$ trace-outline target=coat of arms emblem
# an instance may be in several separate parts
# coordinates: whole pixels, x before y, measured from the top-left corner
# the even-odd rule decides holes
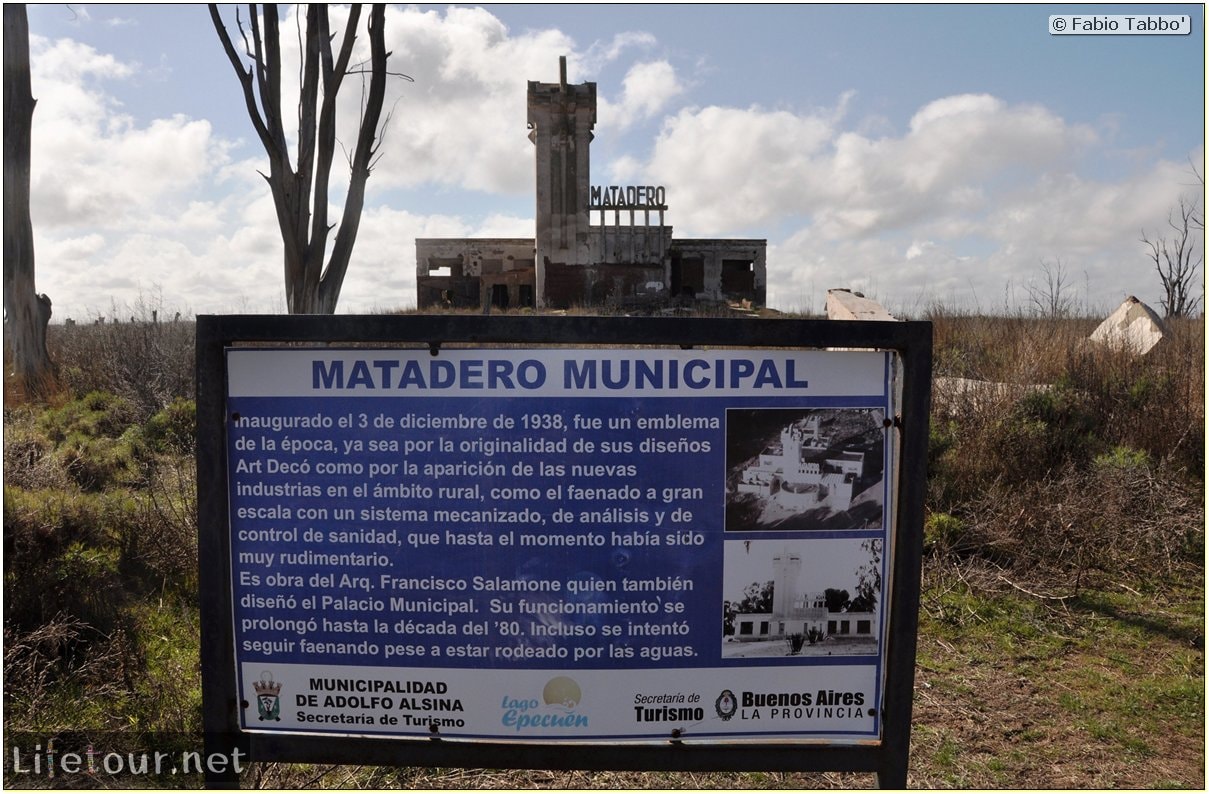
[[[283,685],[274,681],[271,671],[264,671],[258,681],[253,682],[253,686],[256,692],[256,697],[259,720],[280,721],[280,693]]]

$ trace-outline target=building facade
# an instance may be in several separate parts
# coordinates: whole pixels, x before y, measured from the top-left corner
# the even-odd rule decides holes
[[[766,301],[766,239],[674,239],[672,226],[666,225],[667,191],[663,186],[591,186],[590,149],[596,118],[596,83],[567,84],[565,58],[561,58],[559,83],[528,82],[528,137],[535,146],[535,238],[417,238],[416,243],[418,307],[517,307],[558,308],[667,301],[745,302],[761,307]]]
[[[877,623],[877,612],[830,612],[826,606],[825,593],[801,594],[798,588],[798,581],[802,568],[802,559],[799,553],[786,549],[772,557],[773,585],[771,613],[741,613],[736,615],[734,639],[740,642],[782,640],[793,635],[806,635],[813,631],[818,637],[836,640],[873,638]]]
[[[774,499],[787,508],[802,511],[822,506],[837,510],[846,510],[851,506],[855,484],[864,475],[864,454],[853,450],[836,451],[831,449],[821,433],[818,414],[809,417],[804,426],[790,425],[781,430],[779,448],[775,447],[760,454],[758,461],[743,470],[737,487],[740,493],[750,493]]]

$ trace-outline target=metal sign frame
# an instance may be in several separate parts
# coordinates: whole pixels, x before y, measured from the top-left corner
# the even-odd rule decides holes
[[[197,457],[203,718],[206,753],[239,753],[247,760],[317,763],[505,768],[658,771],[834,771],[875,773],[880,787],[905,788],[907,780],[920,586],[933,331],[929,322],[877,322],[728,318],[631,318],[576,316],[479,316],[463,315],[299,316],[207,315],[197,317]],[[855,745],[802,742],[682,743],[673,738],[664,744],[587,744],[346,737],[251,733],[240,730],[232,604],[231,550],[225,408],[227,389],[225,350],[238,345],[332,345],[440,346],[444,344],[766,348],[891,350],[898,354],[902,412],[892,420],[899,433],[892,525],[886,532],[893,553],[889,580],[882,740]],[[226,786],[239,781],[231,769],[207,779],[209,785]]]

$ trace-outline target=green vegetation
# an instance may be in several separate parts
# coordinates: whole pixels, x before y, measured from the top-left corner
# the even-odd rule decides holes
[[[1012,788],[1029,779],[1057,788],[1113,788],[1200,787],[1203,774],[1204,700],[1203,587],[1165,583],[1141,591],[1100,589],[1057,603],[1006,587],[998,590],[964,584],[958,577],[933,569],[922,609],[912,770],[934,787]]]
[[[1101,788],[1204,787],[1204,354],[1202,321],[1182,321],[1169,344],[1142,359],[1086,345],[1094,321],[956,316],[934,311],[936,385],[930,440],[924,570],[910,783],[913,787]],[[145,749],[149,736],[195,750],[201,725],[198,635],[191,324],[142,322],[51,328],[51,353],[60,366],[61,390],[44,405],[6,403],[4,417],[4,716],[7,735],[43,737],[63,729],[128,740],[130,749]],[[869,776],[834,774],[701,774],[404,769],[254,764],[245,782],[256,787],[563,788],[804,788],[869,786]],[[974,378],[1008,385],[988,392],[955,391],[942,385],[945,378]],[[161,785],[197,785],[199,778],[160,781]]]

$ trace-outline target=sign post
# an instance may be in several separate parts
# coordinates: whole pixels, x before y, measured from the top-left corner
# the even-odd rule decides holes
[[[374,318],[200,317],[198,331],[200,537],[203,610],[203,692],[207,736],[215,751],[238,747],[254,760],[557,768],[873,770],[883,786],[905,786],[917,614],[931,331],[926,323],[411,316]]]

